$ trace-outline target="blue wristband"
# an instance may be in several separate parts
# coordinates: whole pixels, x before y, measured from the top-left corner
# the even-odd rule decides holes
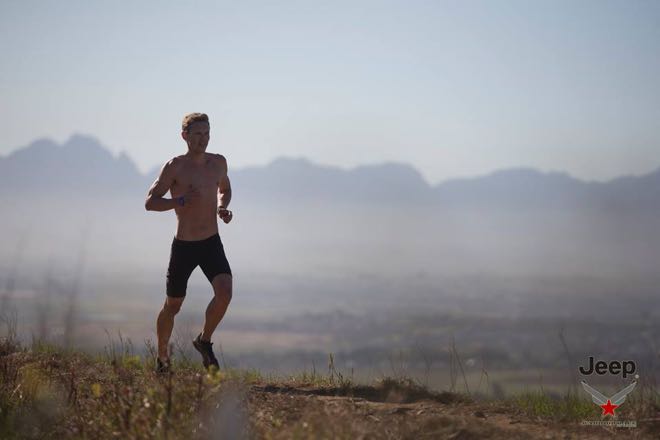
[[[179,196],[177,199],[177,201],[180,206],[184,206],[185,204],[185,200],[184,196]]]

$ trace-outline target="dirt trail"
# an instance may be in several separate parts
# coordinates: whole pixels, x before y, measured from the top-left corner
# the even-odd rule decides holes
[[[583,439],[631,438],[636,439],[659,438],[658,425],[653,426],[647,425],[632,429],[613,429],[580,426],[577,422],[561,423],[531,419],[502,404],[466,401],[450,393],[422,396],[409,396],[392,390],[388,392],[374,387],[365,387],[346,390],[331,388],[254,385],[248,391],[247,401],[251,432],[258,438],[269,438],[282,439],[289,438],[414,439],[432,438],[447,439]]]

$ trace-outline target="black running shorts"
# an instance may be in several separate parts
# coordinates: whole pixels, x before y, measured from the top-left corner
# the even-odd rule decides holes
[[[188,279],[195,268],[199,265],[210,283],[217,274],[227,274],[231,275],[231,269],[225,255],[224,248],[219,235],[216,234],[206,239],[197,241],[185,241],[174,238],[172,243],[169,264],[167,272],[166,287],[167,295],[171,297],[185,297]]]

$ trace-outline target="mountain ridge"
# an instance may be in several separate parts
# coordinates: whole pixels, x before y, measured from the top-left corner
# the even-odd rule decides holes
[[[623,175],[603,182],[585,181],[562,171],[541,171],[532,167],[519,167],[500,169],[483,175],[447,179],[434,185],[428,183],[414,166],[405,163],[387,162],[360,165],[348,169],[315,163],[306,158],[281,156],[264,165],[233,169],[230,174],[233,183],[246,197],[258,199],[335,199],[360,203],[368,202],[409,204],[430,203],[491,206],[498,205],[504,207],[553,205],[566,207],[587,206],[623,206],[651,204],[660,208],[660,168],[640,176]],[[0,191],[32,191],[46,188],[78,194],[93,191],[108,191],[118,195],[137,194],[144,195],[160,170],[160,166],[142,174],[128,153],[124,152],[114,155],[97,138],[87,135],[75,134],[61,145],[47,138],[40,138],[0,159]]]

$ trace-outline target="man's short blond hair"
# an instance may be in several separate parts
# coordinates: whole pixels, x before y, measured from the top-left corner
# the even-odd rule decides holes
[[[182,131],[187,132],[192,124],[196,122],[209,122],[207,114],[203,113],[189,113],[184,116],[182,123]]]

